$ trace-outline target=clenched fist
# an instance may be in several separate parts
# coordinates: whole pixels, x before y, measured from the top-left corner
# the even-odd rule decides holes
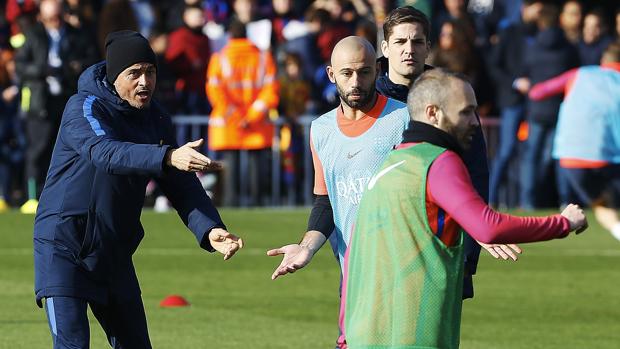
[[[570,204],[562,211],[561,215],[569,220],[570,224],[571,231],[575,229],[577,234],[578,234],[584,231],[588,226],[587,220],[585,215],[582,209],[578,205]]]

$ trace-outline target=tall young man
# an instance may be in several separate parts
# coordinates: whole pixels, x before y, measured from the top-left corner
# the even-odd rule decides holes
[[[377,80],[376,87],[379,92],[389,97],[406,103],[409,90],[416,78],[425,71],[434,68],[425,64],[430,50],[430,23],[425,14],[411,6],[404,6],[395,9],[389,13],[383,25],[384,39],[381,44],[381,48],[383,56],[379,61],[385,74],[381,74]],[[464,160],[477,192],[488,202],[489,174],[487,160],[486,145],[480,125],[477,125],[472,146],[464,155]],[[465,269],[463,293],[463,298],[470,298],[474,295],[472,277],[476,270],[480,249],[480,245],[465,233],[464,237],[465,243]],[[517,245],[495,245],[481,244],[496,258],[511,259],[516,260],[518,255],[521,251]]]

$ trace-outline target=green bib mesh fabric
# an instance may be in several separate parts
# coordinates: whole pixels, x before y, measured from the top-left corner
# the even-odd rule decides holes
[[[462,241],[456,246],[448,248],[432,232],[429,226],[426,209],[426,178],[430,164],[446,149],[425,143],[391,152],[384,164],[370,181],[361,201],[355,231],[350,245],[346,294],[345,333],[349,348],[355,349],[368,348],[459,348],[463,270]]]

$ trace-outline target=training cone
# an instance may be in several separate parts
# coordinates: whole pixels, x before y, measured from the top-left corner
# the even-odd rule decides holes
[[[160,303],[160,307],[178,307],[189,306],[190,304],[184,297],[177,295],[172,295],[165,297]]]

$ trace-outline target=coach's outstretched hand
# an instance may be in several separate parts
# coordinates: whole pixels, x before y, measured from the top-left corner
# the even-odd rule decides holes
[[[202,146],[204,142],[203,138],[195,141],[189,142],[177,149],[172,149],[167,152],[165,160],[166,165],[176,168],[182,171],[191,172],[198,172],[210,169],[217,169],[221,167],[220,163],[213,161],[196,150]]]
[[[224,260],[231,258],[239,249],[243,248],[243,240],[221,228],[213,228],[209,233],[209,240],[213,248],[224,255]]]
[[[562,211],[561,215],[568,219],[570,224],[571,231],[575,230],[577,235],[588,228],[588,225],[586,217],[582,209],[578,205],[570,204]]]

